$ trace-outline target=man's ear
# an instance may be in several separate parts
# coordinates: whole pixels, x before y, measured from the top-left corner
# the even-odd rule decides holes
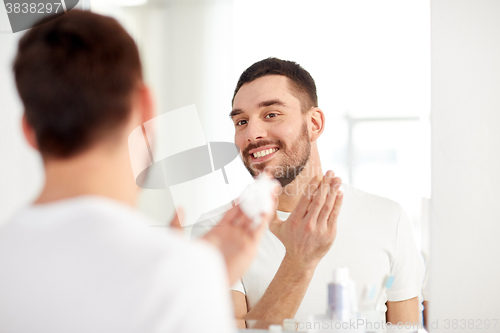
[[[22,128],[24,136],[28,143],[31,147],[37,150],[39,150],[35,132],[33,128],[29,123],[26,117],[26,114],[23,114],[22,119]]]
[[[143,124],[147,121],[151,119],[155,116],[154,104],[151,90],[145,85],[141,85],[139,88],[138,93],[139,97],[139,101],[141,108],[141,124]]]
[[[325,117],[323,111],[317,107],[315,107],[308,111],[310,115],[309,115],[312,126],[310,134],[311,136],[311,141],[313,141],[317,140],[322,133],[324,129],[325,123]]]

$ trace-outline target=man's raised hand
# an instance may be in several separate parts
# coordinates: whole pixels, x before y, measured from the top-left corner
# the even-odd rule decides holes
[[[326,254],[332,245],[335,239],[337,231],[337,221],[342,203],[343,199],[343,193],[339,190],[341,183],[341,179],[335,176],[332,171],[328,171],[322,180],[318,177],[313,178],[307,186],[305,191],[294,210],[286,221],[282,221],[275,219],[271,222],[270,227],[271,231],[279,238],[286,248],[285,260],[289,260],[300,267],[315,267]]]

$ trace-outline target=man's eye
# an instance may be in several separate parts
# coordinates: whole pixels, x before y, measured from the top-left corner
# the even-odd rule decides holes
[[[269,113],[271,114],[267,114],[266,117],[266,118],[270,118],[275,117],[278,115],[274,113]]]
[[[239,126],[246,124],[247,121],[245,120],[241,120],[237,122],[236,125]]]

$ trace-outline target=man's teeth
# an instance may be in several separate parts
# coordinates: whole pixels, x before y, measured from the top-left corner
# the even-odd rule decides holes
[[[254,158],[258,158],[263,157],[272,153],[278,150],[278,148],[272,148],[274,149],[270,149],[261,151],[254,153],[253,154]]]

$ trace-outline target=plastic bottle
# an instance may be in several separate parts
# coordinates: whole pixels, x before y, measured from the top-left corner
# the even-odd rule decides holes
[[[330,318],[336,321],[348,321],[351,317],[351,305],[350,284],[349,271],[347,267],[342,267],[334,270],[332,282],[328,284],[328,310]]]

